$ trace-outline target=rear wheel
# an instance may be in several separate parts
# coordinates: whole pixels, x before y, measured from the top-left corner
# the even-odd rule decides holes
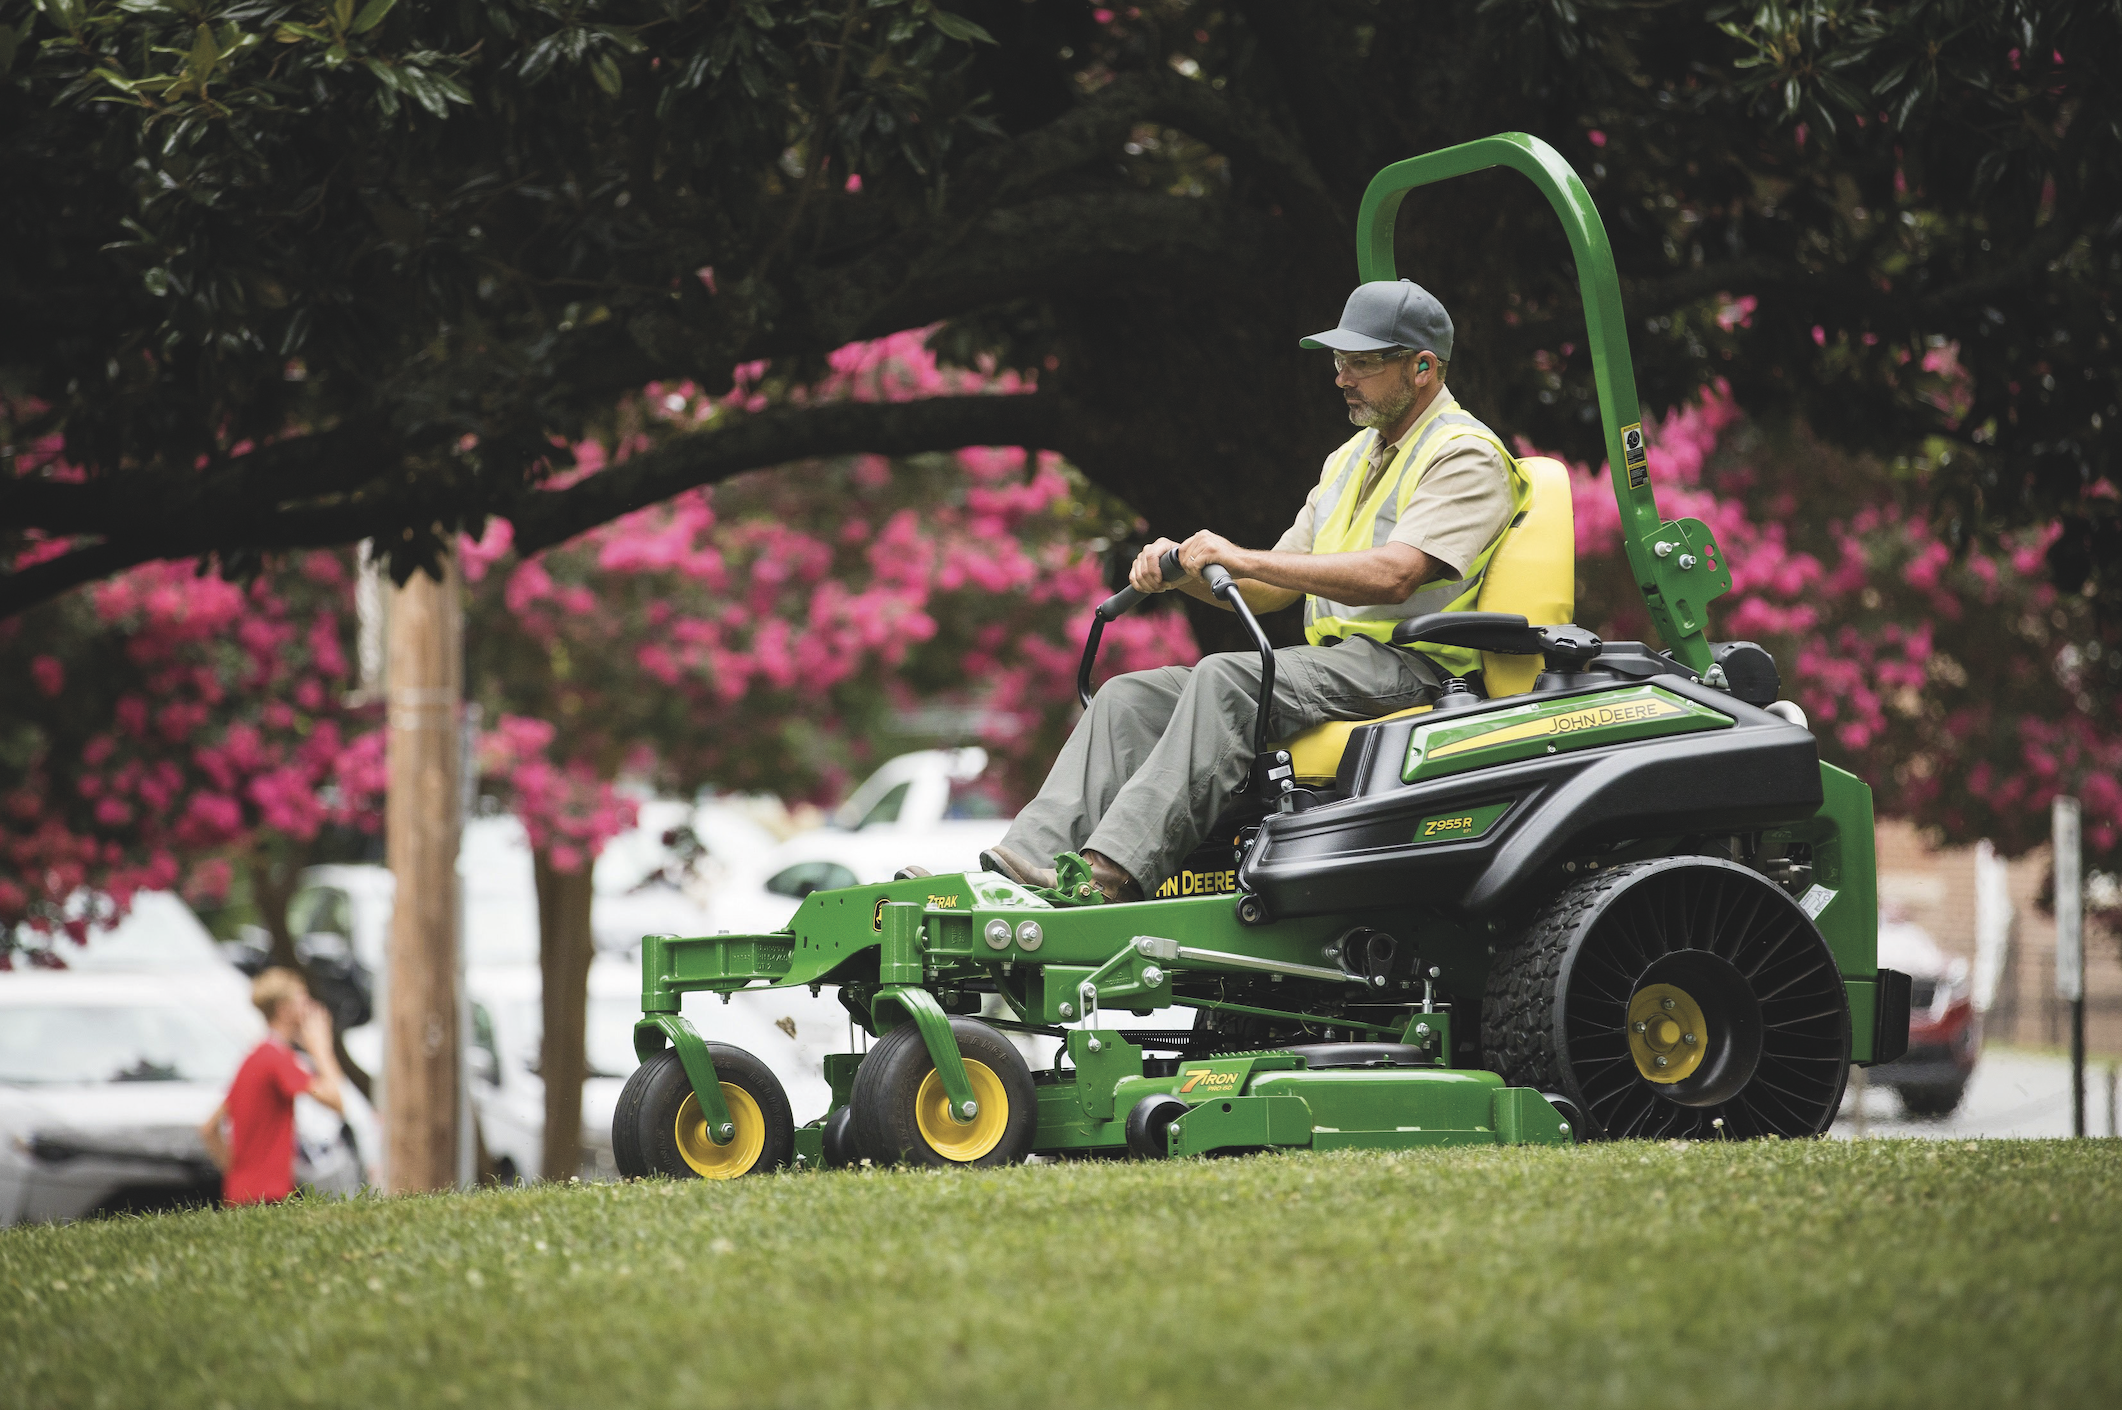
[[[1578,1108],[1580,1130],[1608,1138],[1806,1137],[1826,1131],[1839,1105],[1850,1061],[1850,1021],[1845,990],[1832,954],[1811,921],[1783,890],[1753,871],[1718,859],[1688,856],[1628,864],[1565,888],[1491,968],[1483,1010],[1483,1037],[1490,1064],[1512,1083],[1558,1092]]]
[[[1018,1051],[990,1026],[967,1018],[951,1018],[950,1025],[966,1069],[978,1113],[970,1122],[959,1122],[950,1114],[947,1096],[916,1024],[909,1022],[891,1030],[868,1053],[857,1070],[850,1100],[852,1132],[860,1154],[883,1165],[904,1160],[912,1164],[992,1166],[1018,1163],[1028,1154],[1034,1130],[1036,1095],[1030,1071]]]
[[[774,1074],[752,1054],[726,1044],[707,1044],[735,1132],[731,1140],[718,1146],[711,1138],[697,1098],[676,1051],[665,1049],[641,1064],[622,1093],[613,1124],[615,1161],[623,1150],[638,1168],[621,1174],[727,1179],[786,1166],[793,1154],[793,1122],[785,1093]]]

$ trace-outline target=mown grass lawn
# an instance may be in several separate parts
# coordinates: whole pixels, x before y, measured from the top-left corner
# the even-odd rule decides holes
[[[1647,1406],[2122,1406],[2122,1143],[1827,1141],[1685,1148],[1657,1145],[1044,1166],[992,1172],[810,1174],[735,1182],[571,1186],[178,1215],[0,1231],[0,1403],[27,1406],[1070,1406]]]

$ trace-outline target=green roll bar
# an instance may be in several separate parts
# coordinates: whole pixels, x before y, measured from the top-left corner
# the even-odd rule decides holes
[[[1526,133],[1504,133],[1394,163],[1374,177],[1363,196],[1358,217],[1358,264],[1362,281],[1395,280],[1394,224],[1405,195],[1417,187],[1501,165],[1524,174],[1545,195],[1567,233],[1577,269],[1612,482],[1620,512],[1627,558],[1656,628],[1676,659],[1700,674],[1712,669],[1705,605],[1732,586],[1729,568],[1708,528],[1697,520],[1661,521],[1652,489],[1618,279],[1611,248],[1593,200],[1575,170],[1553,147]]]

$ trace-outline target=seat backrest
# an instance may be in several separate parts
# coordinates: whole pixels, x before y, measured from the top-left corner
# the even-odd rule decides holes
[[[1571,488],[1566,467],[1555,459],[1536,457],[1519,460],[1531,486],[1530,502],[1522,518],[1512,527],[1490,561],[1476,609],[1520,614],[1535,626],[1571,623],[1574,612],[1574,522]],[[1311,785],[1329,784],[1334,778],[1351,732],[1366,721],[1327,721],[1281,743],[1291,754],[1297,783]],[[1530,691],[1542,665],[1540,657],[1483,653],[1482,675],[1489,698]],[[1426,705],[1384,717],[1388,720],[1428,711]]]
[[[1518,614],[1537,626],[1569,624],[1573,619],[1575,576],[1573,503],[1568,471],[1560,461],[1544,457],[1530,457],[1518,461],[1531,486],[1530,502],[1521,519],[1510,529],[1490,561],[1476,607],[1479,611]],[[1540,657],[1483,653],[1483,682],[1490,699],[1530,691],[1542,665]]]

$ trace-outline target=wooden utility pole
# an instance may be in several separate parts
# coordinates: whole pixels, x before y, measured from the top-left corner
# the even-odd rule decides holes
[[[460,713],[462,690],[462,586],[452,557],[441,582],[419,572],[390,594],[388,621],[388,751],[387,860],[397,883],[390,938],[386,1071],[387,1187],[393,1192],[449,1189],[457,1184],[460,1074],[457,858],[461,820]]]

